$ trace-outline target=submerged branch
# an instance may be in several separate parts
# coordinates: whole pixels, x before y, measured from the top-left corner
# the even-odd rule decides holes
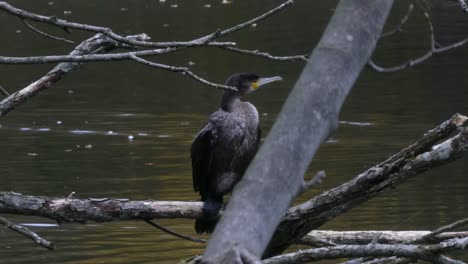
[[[6,219],[7,218],[0,217],[0,224],[32,240],[37,244],[41,246],[50,250],[51,250],[55,249],[55,245],[51,242],[41,237],[34,232],[25,227],[15,224]]]

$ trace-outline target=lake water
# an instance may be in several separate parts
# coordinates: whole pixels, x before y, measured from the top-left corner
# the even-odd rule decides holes
[[[154,69],[132,62],[91,63],[1,119],[0,190],[60,197],[76,192],[76,198],[105,197],[168,200],[199,200],[192,188],[189,148],[193,137],[206,121],[209,114],[217,109],[221,92],[193,81],[178,74]],[[365,69],[346,101],[340,116],[341,127],[320,150],[311,167],[308,177],[323,168],[328,176],[322,185],[299,198],[297,202],[304,201],[325,190],[337,186],[416,140],[425,132],[458,112],[468,114],[467,48],[461,48],[433,58],[424,64],[402,72],[385,75]],[[56,228],[48,219],[6,215],[9,219],[18,223],[44,224],[30,228],[57,245],[56,251],[47,251],[8,229],[0,229],[0,263],[174,263],[203,251],[204,246],[175,238],[138,221],[130,221],[100,224],[66,224]],[[39,13],[91,24],[106,25],[123,34],[148,33],[156,41],[189,40],[247,20],[281,3],[281,1],[237,1],[225,5],[219,1],[117,1],[33,1],[17,0],[14,5]],[[326,224],[323,229],[348,230],[429,230],[467,216],[468,202],[467,163],[466,158],[421,175]],[[194,62],[193,71],[210,80],[221,83],[233,72],[253,71],[266,76],[281,75],[285,81],[262,89],[246,98],[259,109],[263,134],[267,134],[304,64],[300,62],[278,62],[231,53],[215,48],[196,48],[153,59],[159,62],[182,66]],[[337,1],[299,1],[294,6],[256,26],[222,39],[236,41],[241,48],[258,49],[280,55],[307,54],[317,43]],[[41,37],[31,32],[16,18],[0,13],[0,55],[19,56],[68,53],[74,46]],[[421,14],[415,11],[403,33],[383,40],[376,51],[376,59],[381,64],[392,65],[423,53],[429,45],[427,27]],[[468,16],[455,7],[444,5],[434,5],[433,18],[439,44],[446,44],[468,36]],[[54,65],[0,65],[0,84],[11,92],[27,85],[47,72]],[[159,222],[182,233],[194,235],[193,220],[160,220]],[[388,25],[395,25],[407,8],[405,1],[397,1]],[[66,37],[79,40],[90,34],[74,32]],[[61,31],[41,24],[42,30],[63,35]]]

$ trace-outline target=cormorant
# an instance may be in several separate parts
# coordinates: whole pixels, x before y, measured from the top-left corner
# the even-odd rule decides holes
[[[204,128],[198,133],[191,146],[192,171],[194,191],[200,193],[203,203],[203,217],[196,219],[195,227],[196,233],[212,232],[217,222],[217,215],[223,204],[223,195],[229,193],[241,178],[255,155],[259,145],[261,133],[257,109],[251,103],[240,100],[243,96],[268,83],[283,80],[279,76],[267,78],[262,78],[252,73],[236,73],[227,78],[226,85],[236,87],[239,91],[225,90],[221,102],[220,109],[212,114]]]

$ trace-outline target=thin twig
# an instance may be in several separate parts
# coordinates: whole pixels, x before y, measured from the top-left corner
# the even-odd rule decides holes
[[[69,43],[73,44],[77,42],[64,38],[55,36],[44,32],[38,29],[30,24],[24,19],[22,19],[22,22],[30,29],[34,32],[38,33],[39,34],[52,39]]]
[[[0,85],[0,92],[4,94],[5,96],[9,96],[10,95],[6,89],[4,89],[4,87]]]
[[[316,186],[322,183],[324,179],[325,177],[326,179],[326,174],[324,170],[322,170],[318,172],[309,180],[308,181],[304,181],[303,185],[301,189],[302,189],[301,193],[311,189],[311,188]]]
[[[132,59],[130,52],[120,52],[118,53],[96,54],[74,55],[60,55],[42,56],[20,57],[8,57],[0,56],[0,64],[43,64],[47,63],[70,62],[87,62],[106,61],[110,61],[127,60]],[[163,49],[156,49],[137,51],[131,52],[133,54],[140,57],[166,54],[180,50],[180,48],[165,48]]]
[[[163,226],[152,221],[148,220],[144,220],[145,222],[158,229],[162,231],[177,237],[183,239],[194,242],[201,243],[206,243],[207,241],[205,239],[197,238],[182,234],[179,233]]]
[[[419,64],[429,59],[435,54],[442,53],[462,46],[468,43],[468,37],[460,41],[450,44],[451,45],[437,47],[437,43],[435,37],[433,25],[429,13],[424,13],[428,25],[430,37],[430,49],[426,53],[419,57],[411,59],[406,62],[402,64],[390,67],[382,67],[376,64],[372,59],[368,61],[368,66],[372,69],[378,72],[382,72],[387,73],[400,71],[414,66]]]
[[[135,61],[143,64],[149,66],[174,72],[180,72],[187,75],[193,79],[202,83],[209,86],[221,89],[228,90],[232,90],[236,91],[238,90],[234,87],[218,84],[210,82],[204,79],[192,72],[189,68],[185,67],[179,67],[162,64],[153,62],[140,58],[134,53],[130,53],[130,58]]]
[[[271,60],[282,61],[296,61],[298,60],[307,61],[307,54],[302,55],[286,56],[275,56],[265,52],[263,52],[256,50],[249,50],[241,49],[233,47],[221,47],[224,49],[232,52],[249,55],[258,56],[266,58]]]
[[[466,218],[454,222],[448,225],[443,226],[438,228],[430,233],[423,236],[419,239],[417,240],[418,242],[423,241],[427,241],[444,232],[446,232],[454,229],[461,226],[468,224],[468,218]]]
[[[390,36],[397,33],[402,32],[403,28],[403,24],[404,26],[408,20],[410,15],[412,12],[414,8],[414,5],[412,1],[408,7],[407,11],[400,21],[392,30],[385,32],[380,35],[380,39]]]
[[[51,242],[47,240],[42,238],[34,232],[25,227],[15,224],[6,219],[2,217],[0,217],[0,224],[1,224],[10,229],[26,237],[31,239],[37,244],[41,246],[50,250],[51,250],[55,249],[55,245]]]
[[[220,37],[240,30],[260,21],[265,19],[270,16],[275,14],[284,9],[287,7],[291,6],[294,2],[293,0],[289,0],[275,8],[255,18],[245,22],[237,25],[228,29],[224,30],[220,33]]]
[[[273,9],[255,18],[222,31],[211,34],[191,41],[179,42],[175,41],[171,42],[154,42],[129,39],[126,38],[113,32],[111,28],[66,21],[65,20],[50,16],[50,17],[40,15],[16,8],[5,2],[0,2],[0,10],[3,10],[13,15],[31,20],[54,25],[67,30],[70,28],[92,32],[105,34],[113,39],[126,44],[143,47],[182,47],[205,46],[205,45],[212,46],[229,46],[233,43],[211,42],[214,38],[220,37],[242,29],[266,18],[276,13],[293,4],[293,0],[288,0],[288,1]],[[213,37],[215,33],[217,37]]]

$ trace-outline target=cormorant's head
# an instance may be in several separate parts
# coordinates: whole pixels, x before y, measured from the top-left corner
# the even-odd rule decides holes
[[[232,75],[227,79],[226,84],[228,86],[232,86],[238,88],[238,93],[242,96],[251,92],[257,89],[261,86],[273,82],[278,81],[282,81],[282,78],[279,76],[264,78],[262,78],[257,75],[253,73],[237,73]]]

